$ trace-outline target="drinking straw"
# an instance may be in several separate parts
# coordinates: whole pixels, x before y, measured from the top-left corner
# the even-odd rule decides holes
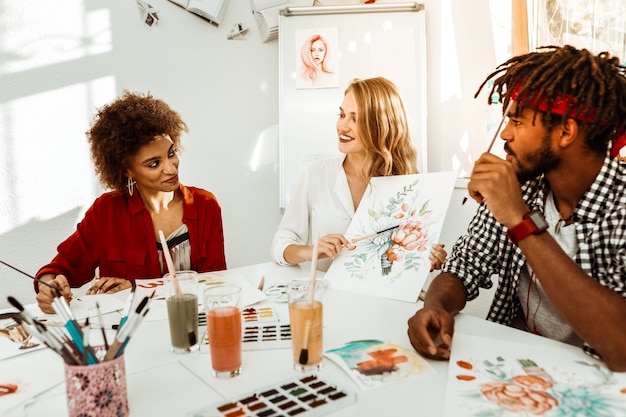
[[[181,289],[178,282],[174,265],[169,251],[169,247],[165,238],[163,231],[159,229],[158,233],[161,241],[162,249],[165,257],[168,270],[171,276],[177,299],[182,297]]]

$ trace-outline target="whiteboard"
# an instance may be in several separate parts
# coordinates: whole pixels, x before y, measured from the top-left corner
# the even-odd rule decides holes
[[[352,79],[382,76],[394,82],[399,89],[407,111],[412,135],[418,154],[418,172],[427,172],[426,99],[426,60],[425,21],[423,5],[415,3],[346,6],[289,7],[282,11],[279,20],[279,194],[281,210],[285,208],[302,167],[313,160],[339,154],[337,143],[336,122],[345,89]],[[304,87],[299,72],[301,64],[300,51],[304,35],[317,32],[328,34],[331,41],[328,51],[336,78],[326,86]]]

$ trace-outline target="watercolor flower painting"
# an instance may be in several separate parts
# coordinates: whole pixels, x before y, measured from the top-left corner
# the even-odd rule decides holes
[[[613,373],[600,362],[586,356],[577,348],[555,342],[555,350],[513,344],[508,342],[487,340],[469,335],[455,335],[455,339],[449,369],[446,416],[466,417],[528,417],[532,416],[559,417],[571,416],[580,417],[605,417],[626,416],[626,375]],[[494,349],[503,348],[499,353],[493,353]],[[464,352],[454,354],[457,349]]]
[[[362,389],[366,389],[388,384],[410,377],[430,374],[434,372],[431,366],[420,356],[411,350],[397,344],[375,339],[348,341],[343,346],[325,351],[325,356],[339,365]]]
[[[344,234],[351,243],[350,247],[333,260],[326,276],[331,286],[408,301],[415,301],[430,271],[430,263],[429,256],[431,249],[438,241],[457,173],[451,172],[438,173],[395,176],[373,178],[356,212],[348,229]]]
[[[392,282],[399,274],[391,275],[393,263],[403,261],[403,270],[418,270],[425,261],[419,254],[428,250],[428,217],[432,212],[428,207],[429,201],[424,202],[419,209],[412,206],[416,201],[408,198],[419,191],[419,179],[405,186],[389,199],[385,207],[379,208],[368,208],[368,214],[371,228],[375,230],[380,228],[381,232],[374,232],[357,237],[351,240],[354,245],[351,249],[350,259],[343,264],[353,277],[365,280],[369,262],[380,262],[381,276],[386,277],[390,275]],[[360,250],[354,250],[360,246]]]

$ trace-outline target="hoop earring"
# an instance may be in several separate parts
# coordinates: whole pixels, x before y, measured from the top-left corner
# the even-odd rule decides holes
[[[134,186],[135,182],[132,177],[127,177],[127,188],[130,196],[133,196],[134,190]]]

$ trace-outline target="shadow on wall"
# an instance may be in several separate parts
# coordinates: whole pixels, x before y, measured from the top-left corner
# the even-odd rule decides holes
[[[39,268],[50,261],[56,253],[56,247],[75,230],[78,218],[82,213],[78,207],[51,219],[43,221],[39,220],[32,220],[25,224],[17,227],[0,236],[0,259],[5,262],[31,275],[35,275]],[[0,309],[12,307],[7,301],[7,296],[13,296],[23,304],[35,303],[35,294],[32,281],[25,276],[5,266],[0,264]],[[15,246],[18,241],[20,246]]]

